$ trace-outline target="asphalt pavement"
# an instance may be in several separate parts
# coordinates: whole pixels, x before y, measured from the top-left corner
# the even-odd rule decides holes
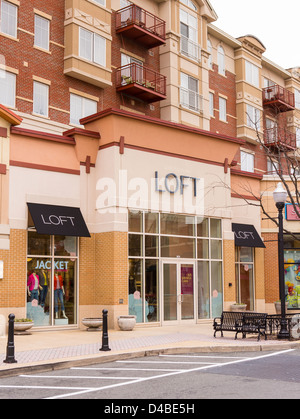
[[[85,330],[79,330],[32,331],[32,335],[14,335],[14,358],[17,363],[5,363],[8,353],[8,336],[0,337],[0,377],[10,376],[38,371],[44,371],[109,362],[116,360],[127,359],[160,354],[172,354],[220,352],[243,352],[283,350],[293,348],[300,348],[300,341],[279,341],[273,338],[266,340],[257,341],[257,336],[247,336],[246,340],[240,337],[236,340],[234,339],[235,333],[225,332],[223,339],[218,334],[217,339],[213,337],[212,321],[199,324],[158,327],[142,327],[138,326],[132,331],[108,330],[108,351],[102,351],[102,332],[89,332]]]

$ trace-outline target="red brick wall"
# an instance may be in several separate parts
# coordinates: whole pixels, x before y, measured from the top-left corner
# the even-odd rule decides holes
[[[33,99],[33,75],[52,81],[49,91],[49,105],[66,111],[70,110],[70,99],[69,87],[99,98],[98,111],[108,108],[124,106],[144,113],[150,116],[159,117],[159,103],[154,104],[154,110],[150,110],[150,105],[127,98],[117,93],[114,86],[105,90],[63,74],[64,64],[64,49],[59,45],[64,45],[64,23],[65,13],[63,1],[50,0],[46,2],[41,0],[23,0],[18,9],[18,33],[19,42],[0,35],[0,54],[5,56],[6,65],[18,70],[16,96],[31,100]],[[147,49],[138,46],[137,42],[131,42],[115,34],[115,19],[113,13],[112,18],[112,65],[113,69],[121,65],[121,55],[120,48],[125,49],[145,59],[145,65],[159,72],[159,61],[158,48],[153,50],[154,56],[150,55]],[[34,41],[34,18],[34,8],[53,16],[50,25],[50,41],[57,43],[58,45],[50,43],[50,55],[33,47]],[[49,119],[69,125],[69,114],[49,108]],[[31,114],[33,109],[33,103],[19,98],[16,101],[16,107],[18,111]],[[111,78],[114,83],[114,70]]]
[[[210,132],[217,132],[221,133],[225,135],[236,137],[236,84],[235,75],[226,70],[226,78],[218,73],[218,66],[214,64],[213,69],[209,73],[209,88],[214,91],[214,112],[215,118],[211,118]],[[219,94],[227,96],[227,122],[220,121],[219,116]]]
[[[278,261],[278,248],[277,233],[263,233],[264,242],[266,246],[265,253],[265,299],[266,303],[273,303],[279,299],[279,284]]]

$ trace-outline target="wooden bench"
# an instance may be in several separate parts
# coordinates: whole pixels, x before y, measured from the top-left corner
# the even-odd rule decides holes
[[[241,323],[244,312],[225,312],[227,311],[223,312],[222,313],[221,317],[217,317],[214,319],[213,326],[215,333],[214,331],[214,336],[215,338],[218,331],[221,332],[221,337],[223,337],[223,331],[226,331],[237,332],[238,328],[240,328]]]
[[[223,312],[221,316],[214,319],[213,325],[214,331],[214,337],[216,337],[216,334],[219,330],[221,333],[221,337],[223,337],[223,331],[228,331],[235,332],[235,339],[237,339],[238,334],[242,333],[243,338],[246,338],[246,334],[258,334],[258,341],[262,335],[267,340],[266,330],[267,324],[267,313],[240,312]]]

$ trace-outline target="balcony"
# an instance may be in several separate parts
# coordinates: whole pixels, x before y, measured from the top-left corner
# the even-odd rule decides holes
[[[296,134],[289,131],[284,128],[281,128],[275,127],[273,128],[265,129],[264,132],[264,142],[266,146],[278,148],[282,150],[295,150],[297,147]]]
[[[145,102],[150,103],[166,99],[166,77],[137,63],[132,63],[116,69],[116,88],[117,92],[124,93],[130,96],[132,96]]]
[[[282,87],[278,85],[273,85],[263,89],[263,105],[265,108],[269,108],[273,110],[277,113],[286,112],[291,111],[295,109],[295,98],[293,93]]]
[[[166,22],[147,11],[133,4],[116,12],[116,32],[134,40],[148,49],[162,45],[166,43]]]

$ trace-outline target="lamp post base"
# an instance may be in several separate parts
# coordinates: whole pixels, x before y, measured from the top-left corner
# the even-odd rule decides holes
[[[281,319],[281,323],[280,330],[278,334],[277,338],[283,340],[283,339],[288,340],[290,338],[290,334],[288,328],[288,321],[284,318],[285,319]]]

